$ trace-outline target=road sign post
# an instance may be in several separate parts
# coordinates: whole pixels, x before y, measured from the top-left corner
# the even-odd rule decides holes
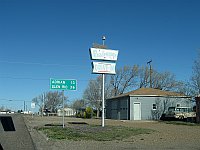
[[[32,113],[32,117],[33,119],[33,115],[35,107],[35,103],[33,101],[31,104]]]
[[[77,80],[73,79],[52,79],[51,77],[50,82],[50,89],[53,90],[62,90],[63,94],[62,92],[63,109],[62,122],[63,129],[65,125],[64,122],[64,90],[73,90],[73,91],[77,90]]]

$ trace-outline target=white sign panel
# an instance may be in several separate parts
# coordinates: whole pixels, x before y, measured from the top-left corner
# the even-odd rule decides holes
[[[90,48],[91,58],[93,60],[105,60],[112,61],[116,61],[118,56],[118,50],[101,49],[99,48]]]
[[[93,65],[93,73],[106,74],[116,74],[115,70],[116,64],[117,63],[112,63],[98,62],[94,62],[92,63]]]
[[[35,103],[33,101],[31,104],[31,108],[35,109],[33,108],[35,108]]]

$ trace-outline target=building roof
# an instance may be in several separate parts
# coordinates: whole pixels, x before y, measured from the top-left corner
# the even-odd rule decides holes
[[[133,96],[144,97],[148,96],[155,97],[159,97],[157,96],[164,97],[168,96],[171,97],[188,97],[189,99],[189,96],[187,96],[181,93],[173,92],[169,91],[165,91],[157,89],[151,88],[139,88],[139,89],[126,93],[122,94],[112,98],[110,99],[116,98],[130,96],[130,97]]]

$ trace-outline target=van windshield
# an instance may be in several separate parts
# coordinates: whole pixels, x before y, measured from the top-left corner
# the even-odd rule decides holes
[[[192,109],[190,108],[176,108],[176,111],[181,112],[192,112]]]

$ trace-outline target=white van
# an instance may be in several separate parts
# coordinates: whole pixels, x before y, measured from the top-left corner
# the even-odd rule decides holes
[[[168,110],[165,115],[166,118],[173,118],[182,120],[184,119],[196,117],[196,111],[195,113],[191,107],[169,107]]]

